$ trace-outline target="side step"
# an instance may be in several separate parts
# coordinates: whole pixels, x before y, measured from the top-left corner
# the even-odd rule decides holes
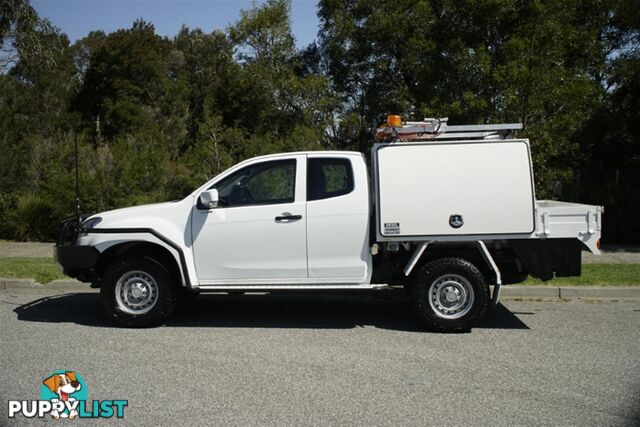
[[[388,285],[384,284],[337,284],[293,285],[289,284],[285,285],[222,285],[200,285],[197,289],[203,292],[234,291],[293,291],[291,290],[300,291],[339,290],[374,290],[389,289]]]

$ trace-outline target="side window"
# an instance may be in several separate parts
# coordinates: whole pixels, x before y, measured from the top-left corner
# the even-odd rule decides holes
[[[296,159],[289,159],[259,163],[248,166],[232,174],[213,186],[219,193],[219,206],[227,207],[272,204],[293,203],[295,198],[295,181]]]
[[[307,192],[307,200],[311,201],[334,197],[350,193],[354,187],[353,173],[351,163],[348,159],[340,158],[309,158],[308,163]]]

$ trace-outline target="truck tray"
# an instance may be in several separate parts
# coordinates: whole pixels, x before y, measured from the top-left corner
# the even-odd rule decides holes
[[[538,200],[536,203],[536,231],[533,237],[542,238],[578,238],[593,254],[599,254],[598,241],[602,226],[602,215],[605,209],[601,206],[573,203],[560,201],[546,200]]]

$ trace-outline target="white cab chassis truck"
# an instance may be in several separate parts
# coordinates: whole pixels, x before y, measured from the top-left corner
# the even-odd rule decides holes
[[[529,140],[508,138],[508,133],[519,125],[447,126],[445,119],[382,127],[382,141],[372,145],[369,172],[364,154],[340,151],[283,153],[247,159],[212,179],[182,200],[114,210],[63,222],[54,253],[64,273],[99,288],[104,308],[111,319],[121,326],[137,327],[159,325],[171,314],[180,296],[205,292],[347,291],[402,287],[410,293],[420,319],[433,330],[468,330],[481,320],[490,306],[497,304],[501,285],[522,282],[529,275],[545,280],[560,276],[580,276],[582,248],[598,254],[603,207],[535,199]]]

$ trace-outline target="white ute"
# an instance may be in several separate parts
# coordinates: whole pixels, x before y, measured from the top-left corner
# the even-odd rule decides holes
[[[276,154],[248,159],[213,178],[182,200],[110,211],[63,222],[55,255],[65,273],[100,288],[104,309],[118,325],[139,327],[161,324],[173,310],[180,293],[308,290],[312,291],[363,290],[403,286],[412,296],[419,317],[433,330],[466,330],[480,322],[490,305],[498,302],[500,286],[525,280],[528,275],[547,280],[557,276],[579,276],[581,271],[581,249],[598,253],[603,207],[552,201],[536,201],[528,139],[509,139],[510,131],[522,128],[519,124],[501,125],[447,126],[446,118],[401,124],[398,116],[390,116],[387,124],[379,129],[371,153],[371,176],[364,155],[357,152],[319,151]]]

